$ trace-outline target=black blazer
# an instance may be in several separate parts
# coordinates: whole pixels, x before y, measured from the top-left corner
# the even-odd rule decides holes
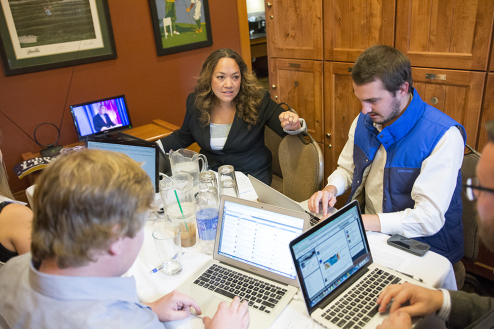
[[[108,114],[106,112],[104,115],[106,120],[106,124],[103,120],[100,115],[101,114],[96,114],[93,118],[93,124],[96,131],[96,132],[100,132],[103,127],[111,127],[115,125],[111,120]]]
[[[270,98],[269,94],[266,90],[258,111],[259,121],[248,129],[248,124],[237,116],[235,117],[223,149],[219,151],[212,150],[210,143],[210,126],[201,126],[199,112],[194,106],[195,97],[194,93],[189,94],[186,104],[187,110],[181,128],[170,135],[161,139],[165,152],[187,147],[196,142],[201,148],[200,152],[207,157],[210,169],[217,170],[220,165],[233,165],[235,170],[242,171],[245,175],[249,174],[270,185],[272,178],[271,167],[272,155],[269,149],[264,144],[264,130],[266,125],[283,138],[286,135],[279,120],[279,115],[285,110]]]

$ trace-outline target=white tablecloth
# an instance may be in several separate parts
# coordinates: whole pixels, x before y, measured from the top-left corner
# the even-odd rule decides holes
[[[213,256],[203,254],[198,242],[192,247],[182,249],[186,253],[182,256],[183,262],[183,272],[176,276],[166,276],[162,271],[150,274],[151,270],[161,263],[151,234],[155,228],[164,223],[148,221],[144,229],[145,239],[141,250],[135,262],[126,274],[128,276],[134,276],[137,286],[138,297],[143,302],[151,302],[172,291]],[[456,290],[456,283],[453,269],[451,263],[444,257],[429,250],[422,258],[387,245],[386,241],[389,236],[381,233],[368,232],[367,236],[373,255],[375,252],[374,261],[383,265],[392,260],[396,266],[401,266],[399,270],[420,278],[427,284],[437,288],[441,287],[452,290]],[[270,328],[293,328],[323,328],[311,321],[301,297],[297,295]],[[168,328],[203,328],[202,320],[192,315],[187,319],[166,324]],[[250,200],[255,199],[255,195],[243,178],[246,176],[242,174],[240,193],[242,197],[247,195]],[[237,172],[237,181],[239,177]]]

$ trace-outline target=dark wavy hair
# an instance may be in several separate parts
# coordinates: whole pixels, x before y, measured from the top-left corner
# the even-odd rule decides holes
[[[377,78],[381,80],[386,90],[394,94],[404,82],[409,82],[409,94],[412,90],[413,81],[410,61],[402,52],[392,47],[384,45],[375,45],[365,50],[357,59],[352,68],[352,78],[356,85],[360,86],[372,82]]]
[[[263,98],[263,88],[259,83],[255,75],[251,72],[249,72],[247,66],[241,56],[233,50],[225,48],[221,48],[212,52],[203,64],[195,88],[196,97],[194,105],[200,112],[200,122],[204,127],[210,123],[210,112],[217,103],[217,98],[213,92],[211,82],[214,70],[221,58],[230,58],[234,59],[240,68],[241,78],[241,82],[238,95],[232,100],[233,104],[236,108],[236,112],[239,118],[243,120],[247,123],[249,128],[258,122],[258,114],[257,110]]]

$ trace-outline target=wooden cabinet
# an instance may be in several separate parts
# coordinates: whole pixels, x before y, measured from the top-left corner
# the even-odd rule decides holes
[[[413,84],[421,98],[430,105],[442,111],[464,126],[467,133],[467,143],[475,148],[477,140],[483,90],[486,73],[454,70],[444,70],[417,68],[412,68]]]
[[[338,158],[348,138],[348,132],[353,121],[361,110],[361,105],[358,99],[354,96],[350,70],[353,63],[345,63],[325,62],[324,65],[324,93],[325,97],[324,101],[325,107],[325,171],[326,177],[336,169]]]
[[[391,0],[380,1],[376,0],[369,0],[365,1],[359,0],[328,0],[324,2],[324,48],[325,60],[334,61],[343,61],[354,62],[362,51],[375,44],[394,45],[395,7],[395,1]]]
[[[493,25],[494,1],[490,0],[398,0],[396,15],[396,39],[395,46],[409,57],[413,66],[460,69],[469,70],[486,70]]]
[[[482,116],[480,121],[480,125],[478,143],[477,150],[482,151],[483,147],[484,147],[488,140],[487,135],[485,128],[485,124],[487,121],[494,120],[494,72],[490,72],[492,73],[488,73],[487,81],[485,90],[485,95],[484,100],[482,106]]]
[[[284,102],[290,105],[301,117],[305,119],[308,127],[308,131],[317,142],[324,143],[323,132],[323,84],[322,79],[323,65],[322,61],[301,60],[287,59],[276,59],[272,58],[270,62],[270,79],[271,87],[270,92],[272,97],[278,102]]]
[[[271,0],[266,2],[266,8],[265,10],[269,50],[268,52],[270,57],[294,58],[319,60],[323,60],[323,47],[322,0]]]

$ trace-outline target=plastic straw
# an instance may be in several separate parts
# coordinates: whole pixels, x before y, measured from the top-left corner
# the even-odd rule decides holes
[[[185,220],[185,217],[180,203],[178,195],[175,189],[174,191],[178,204],[180,210],[182,215],[182,218]],[[187,231],[189,231],[186,221],[185,222],[184,220],[185,226]]]

